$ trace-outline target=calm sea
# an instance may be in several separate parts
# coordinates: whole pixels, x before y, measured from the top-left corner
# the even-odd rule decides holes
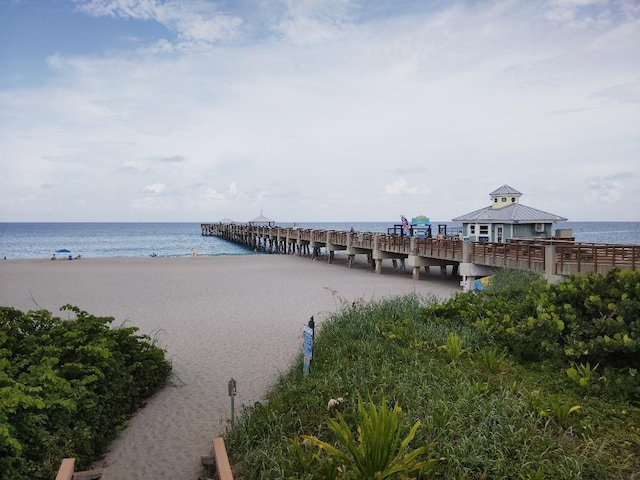
[[[107,257],[146,257],[154,254],[158,256],[190,256],[194,250],[200,255],[245,255],[253,252],[243,247],[214,237],[201,236],[200,223],[0,223],[0,258],[15,259],[26,259],[49,258],[58,250],[65,249],[71,253],[59,253],[58,256]],[[640,222],[566,222],[557,224],[555,228],[571,229],[577,241],[589,243],[607,243],[640,244]],[[290,227],[343,230],[348,230],[352,227],[357,231],[386,233],[397,221],[381,222],[338,222],[278,223],[282,227]],[[449,228],[461,226],[450,222],[431,222],[435,225],[445,223]]]

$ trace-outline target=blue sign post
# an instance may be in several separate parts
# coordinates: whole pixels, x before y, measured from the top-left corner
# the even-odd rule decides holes
[[[303,345],[302,349],[303,353],[303,374],[309,374],[311,361],[313,356],[314,327],[314,320],[312,316],[308,323],[304,328],[303,333]]]

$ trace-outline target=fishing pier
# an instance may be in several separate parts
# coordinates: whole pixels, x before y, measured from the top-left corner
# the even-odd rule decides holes
[[[316,258],[325,257],[329,263],[334,263],[336,251],[346,253],[346,266],[351,267],[357,254],[365,257],[376,273],[381,273],[383,260],[391,260],[395,267],[399,262],[402,269],[411,268],[413,279],[419,280],[421,267],[428,271],[432,267],[439,267],[442,274],[460,275],[463,279],[460,285],[465,286],[476,278],[493,274],[498,267],[528,271],[540,274],[551,281],[560,281],[566,276],[591,272],[605,273],[614,268],[636,270],[640,265],[640,245],[604,244],[591,244],[555,239],[510,239],[505,243],[478,242],[465,240],[456,235],[429,237],[409,237],[405,235],[350,231],[289,228],[246,224],[209,223],[201,225],[202,235],[219,237],[257,251],[280,254],[291,254]]]

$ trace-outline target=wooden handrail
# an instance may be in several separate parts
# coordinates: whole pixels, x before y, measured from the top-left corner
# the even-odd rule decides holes
[[[86,471],[76,472],[74,471],[75,467],[75,458],[64,458],[62,461],[56,476],[55,480],[96,480],[102,477],[104,470],[101,468],[94,469]]]
[[[62,461],[55,480],[72,480],[73,475],[75,467],[75,458],[64,458]]]
[[[218,480],[233,480],[232,472],[223,438],[221,437],[216,437],[212,443],[212,451],[213,455],[201,457],[201,462],[203,466],[211,467],[215,468],[215,475]]]
[[[215,459],[216,469],[218,477],[218,480],[233,480],[233,476],[226,449],[223,437],[218,437],[213,439],[213,452]]]

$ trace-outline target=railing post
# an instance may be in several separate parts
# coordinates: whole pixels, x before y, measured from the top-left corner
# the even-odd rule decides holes
[[[461,261],[464,263],[468,263],[471,261],[471,257],[470,252],[471,252],[472,242],[468,241],[463,241],[462,244],[462,257]]]
[[[554,244],[545,244],[544,247],[543,266],[543,270],[547,276],[555,275],[557,273],[556,260],[556,248]]]

